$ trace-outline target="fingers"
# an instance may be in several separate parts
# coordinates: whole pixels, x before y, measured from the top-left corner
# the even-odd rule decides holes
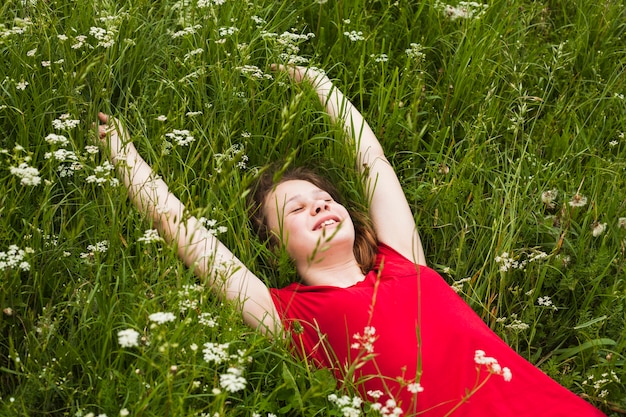
[[[109,116],[102,112],[99,112],[98,115],[99,120],[103,123],[107,123],[108,122]]]

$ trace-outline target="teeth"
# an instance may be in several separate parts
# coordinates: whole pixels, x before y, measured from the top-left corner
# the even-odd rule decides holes
[[[332,219],[330,219],[321,223],[319,227],[322,228],[322,227],[331,225],[336,223],[336,221]]]

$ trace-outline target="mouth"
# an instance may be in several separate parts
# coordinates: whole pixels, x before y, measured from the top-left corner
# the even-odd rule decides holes
[[[340,220],[336,218],[326,218],[328,219],[324,219],[319,222],[315,224],[315,226],[313,230],[319,230],[328,227],[333,226],[340,223]]]

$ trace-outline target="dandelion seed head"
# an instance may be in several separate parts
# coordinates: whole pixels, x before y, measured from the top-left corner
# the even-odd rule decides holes
[[[586,205],[587,203],[587,197],[578,193],[576,193],[569,202],[568,204],[572,207],[582,207]]]
[[[604,233],[606,229],[607,225],[607,223],[594,222],[592,226],[592,234],[594,237],[598,237]]]
[[[549,190],[542,192],[541,197],[542,202],[547,205],[549,206],[553,205],[553,203],[556,199],[558,195],[558,190],[552,189],[554,190]]]

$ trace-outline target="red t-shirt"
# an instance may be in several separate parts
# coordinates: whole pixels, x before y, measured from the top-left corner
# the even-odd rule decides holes
[[[325,286],[307,286],[295,283],[281,289],[270,289],[273,300],[286,328],[292,335],[295,348],[301,356],[332,370],[340,381],[350,378],[358,387],[364,399],[375,402],[368,392],[378,390],[384,393],[377,401],[383,404],[392,397],[407,416],[427,411],[426,416],[444,416],[456,407],[453,415],[482,417],[603,416],[601,412],[557,383],[519,355],[494,333],[436,272],[427,267],[416,265],[388,246],[380,245],[375,268],[362,281],[348,288]],[[507,382],[502,374],[487,372],[487,366],[475,363],[476,350],[483,350],[486,356],[495,358],[501,368],[508,367],[512,378]],[[417,381],[424,390],[414,394]],[[467,400],[462,399],[482,384]]]

